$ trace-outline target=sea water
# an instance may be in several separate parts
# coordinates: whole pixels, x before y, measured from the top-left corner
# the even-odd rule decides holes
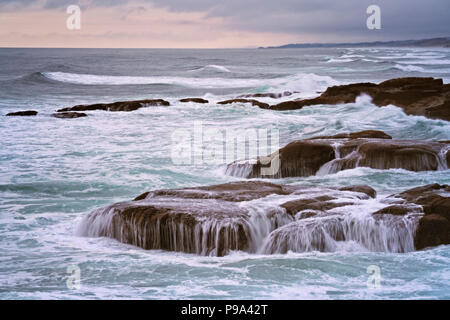
[[[225,175],[225,163],[184,165],[175,164],[171,156],[173,146],[172,133],[179,129],[190,131],[199,120],[206,129],[279,129],[280,147],[296,139],[371,129],[381,130],[398,139],[450,140],[450,122],[406,114],[397,106],[377,107],[364,95],[354,103],[332,106],[314,106],[292,111],[272,111],[240,104],[219,105],[215,102],[250,93],[291,91],[292,95],[278,99],[262,98],[257,100],[271,104],[291,99],[314,97],[331,85],[365,81],[378,82],[392,78],[411,76],[443,78],[445,83],[450,82],[450,49],[428,48],[343,48],[339,49],[148,50],[82,49],[0,49],[0,299],[7,299],[318,299],[450,299],[450,246],[444,246],[422,251],[405,253],[381,252],[349,243],[330,253],[315,252],[276,254],[234,252],[222,258],[161,251],[147,251],[106,238],[79,237],[76,232],[83,218],[91,211],[114,202],[129,200],[148,190],[206,185],[243,180]],[[357,168],[332,174],[276,180],[271,182],[312,186],[338,186],[367,183],[378,191],[378,198],[373,200],[374,206],[385,196],[420,185],[450,182],[450,171],[419,172]],[[57,109],[82,104],[160,98],[170,101],[171,107],[150,107],[131,112],[89,112],[89,117],[77,119],[57,119],[49,116]],[[20,110],[37,110],[37,117],[4,117],[6,113]],[[374,288],[368,285],[373,265],[379,268],[379,286]],[[209,100],[209,104],[179,103],[179,98],[199,97]],[[68,281],[78,273],[80,281],[71,286]]]

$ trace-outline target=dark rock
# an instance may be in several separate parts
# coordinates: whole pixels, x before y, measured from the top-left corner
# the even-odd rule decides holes
[[[406,114],[413,115],[420,115],[435,119],[440,119],[450,121],[450,85],[444,85],[442,79],[426,78],[414,78],[405,78],[393,79],[383,82],[378,85],[373,83],[358,83],[347,85],[334,86],[329,88],[317,98],[284,102],[270,107],[270,109],[277,110],[292,110],[299,109],[305,106],[329,104],[355,103],[357,97],[362,94],[366,94],[372,97],[372,102],[376,105],[381,107],[392,104],[402,108]]]
[[[287,213],[291,215],[295,215],[299,212],[307,210],[322,211],[327,211],[335,208],[355,204],[351,202],[332,202],[329,200],[335,200],[337,199],[327,196],[319,196],[321,197],[303,199],[295,200],[287,202],[281,205],[281,207],[285,208]]]
[[[388,140],[388,142],[369,141],[360,145],[357,152],[360,154],[359,167],[368,167],[376,169],[381,169],[400,168],[412,171],[433,171],[438,169],[438,154],[437,150],[441,150],[440,146],[435,146],[433,143],[414,141]]]
[[[331,136],[324,136],[314,137],[310,139],[346,139],[369,138],[388,139],[392,139],[392,137],[382,131],[376,130],[367,130],[363,131],[350,133],[342,133]]]
[[[35,116],[39,113],[36,111],[31,110],[29,111],[24,111],[14,112],[6,114],[6,116]]]
[[[183,99],[179,100],[179,101],[184,103],[189,102],[191,102],[203,104],[209,103],[209,101],[201,98],[187,98]]]
[[[358,185],[356,186],[348,186],[340,188],[337,190],[344,191],[350,191],[354,192],[363,193],[372,198],[375,198],[376,196],[376,190],[375,190],[369,186],[365,185]]]
[[[411,213],[411,208],[403,205],[391,205],[389,206],[379,210],[372,214],[376,215],[389,214],[399,216],[403,216],[409,213]]]
[[[415,239],[414,243],[417,250],[419,250],[440,245],[450,244],[450,221],[442,216],[435,214],[431,214],[423,217],[420,221],[416,232]]]
[[[399,168],[412,171],[431,171],[447,169],[448,151],[447,144],[438,142],[407,140],[396,140],[380,131],[362,131],[364,132],[339,134],[334,136],[312,138],[293,142],[276,152],[266,157],[251,160],[239,160],[229,164],[226,170],[228,175],[250,178],[257,178],[261,177],[278,178],[304,176],[310,176],[318,173],[329,174],[358,167],[367,167],[375,169],[384,169]],[[270,168],[280,168],[276,172],[263,175],[262,169]],[[274,165],[279,158],[279,166]]]
[[[144,193],[133,200],[137,201],[145,199],[150,199],[157,196],[167,196],[190,199],[214,199],[235,202],[248,201],[264,197],[273,194],[286,195],[291,193],[298,188],[286,185],[286,186],[260,181],[250,181],[246,182],[235,182],[218,185],[192,188],[169,190],[158,190]]]
[[[361,200],[361,192],[374,196],[375,191],[367,186],[353,186],[341,188],[328,188],[281,185],[258,181],[228,183],[219,185],[169,190],[158,190],[144,193],[133,201],[117,203],[90,213],[81,223],[78,234],[95,237],[108,237],[147,249],[158,249],[198,254],[224,256],[234,249],[249,252],[281,253],[291,251],[299,252],[316,250],[323,251],[336,251],[345,243],[356,243],[371,251],[384,252],[407,252],[431,246],[449,243],[449,221],[446,217],[445,207],[447,203],[435,196],[446,198],[448,186],[432,185],[412,189],[379,200],[389,205],[373,214],[361,210],[372,208],[371,200],[365,205]],[[421,203],[428,204],[430,209],[441,213],[421,213]]]
[[[251,233],[250,212],[239,204],[239,202],[257,199],[273,194],[288,195],[299,188],[288,186],[282,186],[264,182],[251,181],[253,182],[238,182],[212,186],[171,190],[159,190],[145,193],[138,197],[134,201],[117,203],[105,208],[92,212],[85,220],[81,235],[88,236],[110,237],[122,242],[138,246],[147,249],[158,249],[191,253],[222,256],[233,250],[249,251],[251,243]]]
[[[151,100],[125,101],[103,104],[104,103],[99,104],[87,105],[78,105],[73,107],[57,110],[57,112],[80,111],[87,111],[100,110],[117,112],[118,111],[134,111],[141,108],[145,107],[154,106],[168,106],[171,104],[165,100],[159,99],[153,99]]]
[[[422,206],[425,215],[420,219],[415,238],[415,246],[417,250],[429,247],[445,244],[450,244],[450,186],[448,185],[430,184],[405,191],[391,196],[392,197],[404,199],[406,203],[413,203]]]
[[[292,92],[286,91],[282,93],[261,93],[249,94],[238,96],[238,98],[267,98],[265,97],[276,99],[287,96],[290,96],[295,93],[299,93],[296,91]]]
[[[265,109],[269,108],[269,104],[260,102],[256,100],[250,99],[230,99],[232,100],[227,100],[218,102],[218,104],[225,105],[225,104],[242,103],[249,103],[253,106],[257,106],[261,108]]]
[[[279,168],[274,174],[266,177],[277,178],[303,176],[309,176],[313,175],[319,170],[321,166],[335,158],[335,153],[333,147],[328,144],[315,141],[302,140],[293,142],[278,151],[279,153],[268,156],[268,161],[264,162],[257,160],[255,164],[250,164],[246,162],[235,161],[227,166],[227,174],[232,175],[236,172],[241,172],[241,166],[250,166],[251,169],[246,177],[249,178],[263,177],[262,169],[270,167],[277,156],[279,159]]]
[[[74,118],[87,117],[87,114],[78,112],[59,112],[61,113],[56,113],[52,114],[52,117],[59,118]]]

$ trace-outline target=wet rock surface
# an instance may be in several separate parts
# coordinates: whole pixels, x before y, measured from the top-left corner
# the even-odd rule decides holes
[[[264,254],[313,251],[333,252],[350,245],[356,250],[387,252],[406,252],[449,243],[450,224],[448,218],[450,187],[443,185],[431,185],[413,189],[389,196],[374,199],[376,192],[370,186],[349,186],[337,188],[279,185],[261,181],[249,181],[210,186],[146,192],[132,201],[117,203],[90,213],[81,223],[78,233],[83,236],[98,237],[108,237],[147,249],[158,249],[198,254],[223,256],[235,250]]]
[[[390,198],[397,198],[402,199],[401,203],[383,209],[375,214],[394,214],[401,215],[411,210],[411,204],[416,205],[416,209],[421,211],[425,214],[419,221],[415,236],[415,248],[418,250],[444,244],[450,244],[450,186],[446,185],[432,184],[411,189],[391,196]]]
[[[5,115],[7,116],[35,116],[39,113],[38,112],[33,110],[29,110],[27,111],[12,112],[7,114]]]
[[[191,102],[203,104],[205,104],[209,103],[209,101],[201,98],[183,98],[185,99],[180,99],[179,101],[184,103]]]
[[[359,167],[367,167],[375,169],[388,169],[399,168],[411,171],[427,171],[446,170],[449,165],[449,149],[448,144],[439,142],[395,139],[381,131],[364,131],[353,133],[344,133],[333,136],[319,137],[296,141],[290,143],[273,154],[255,159],[239,160],[229,164],[225,170],[228,175],[250,178],[276,178],[310,176],[320,174],[331,174],[344,170]],[[274,172],[270,172],[269,168],[274,168]]]
[[[57,110],[57,112],[86,111],[102,110],[107,111],[115,112],[124,111],[128,112],[137,110],[141,108],[153,106],[169,106],[170,104],[169,102],[162,99],[151,99],[147,100],[127,101],[113,102],[115,103],[103,103],[88,105],[78,105],[73,107],[65,108]]]
[[[282,97],[289,96],[290,96],[295,93],[300,93],[296,91],[293,92],[287,91],[284,92],[280,93],[263,93],[247,94],[238,96],[237,98],[267,98],[278,99]]]
[[[252,105],[253,106],[257,106],[261,108],[265,109],[269,108],[269,104],[265,103],[252,99],[229,99],[231,100],[227,100],[218,102],[218,104],[223,105],[237,103],[242,103],[240,104],[248,103]]]
[[[443,84],[442,79],[426,78],[418,78],[410,77],[387,80],[379,84],[369,83],[359,83],[329,87],[326,91],[316,98],[311,99],[288,101],[271,106],[270,109],[275,110],[293,110],[300,109],[305,106],[317,105],[321,105],[325,104],[330,105],[348,103],[354,103],[357,97],[363,94],[371,95],[373,104],[381,107],[392,104],[402,108],[406,114],[413,115],[421,115],[429,118],[450,121],[450,84]]]
[[[70,119],[74,118],[87,117],[87,114],[78,112],[62,112],[58,113],[55,113],[50,116],[57,118]]]

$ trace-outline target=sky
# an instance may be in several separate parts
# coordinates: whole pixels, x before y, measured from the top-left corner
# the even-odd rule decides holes
[[[429,38],[450,36],[450,0],[272,0],[69,0],[0,0],[0,47],[73,47],[108,48],[241,48],[282,45],[290,43],[360,42]],[[370,5],[379,5],[381,12],[381,30],[371,30],[367,28],[366,21],[369,16],[366,11]],[[80,22],[80,29],[68,29],[67,22],[71,15],[66,11],[69,5],[77,5],[81,9]]]

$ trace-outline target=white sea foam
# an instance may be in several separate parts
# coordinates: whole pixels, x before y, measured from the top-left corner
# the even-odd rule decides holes
[[[293,90],[297,90],[303,92],[314,92],[318,90],[323,90],[329,86],[338,84],[339,82],[327,76],[320,76],[315,74],[301,73],[284,77],[268,79],[220,78],[179,77],[172,77],[156,76],[148,77],[126,76],[114,76],[70,73],[60,72],[43,72],[42,75],[47,78],[55,81],[83,85],[144,85],[159,84],[176,85],[194,88],[230,88],[267,87],[276,89]]]
[[[355,59],[351,59],[347,58],[348,59],[343,58],[339,58],[335,59],[336,58],[332,58],[328,60],[327,63],[342,63],[351,62],[355,61]]]
[[[211,64],[213,65],[207,65],[203,67],[193,70],[191,71],[199,71],[212,70],[221,72],[225,72],[227,73],[231,72],[227,67],[219,65],[215,65]]]
[[[424,72],[427,71],[423,68],[419,66],[411,65],[405,65],[397,64],[393,67],[395,68],[403,71],[410,72]]]

